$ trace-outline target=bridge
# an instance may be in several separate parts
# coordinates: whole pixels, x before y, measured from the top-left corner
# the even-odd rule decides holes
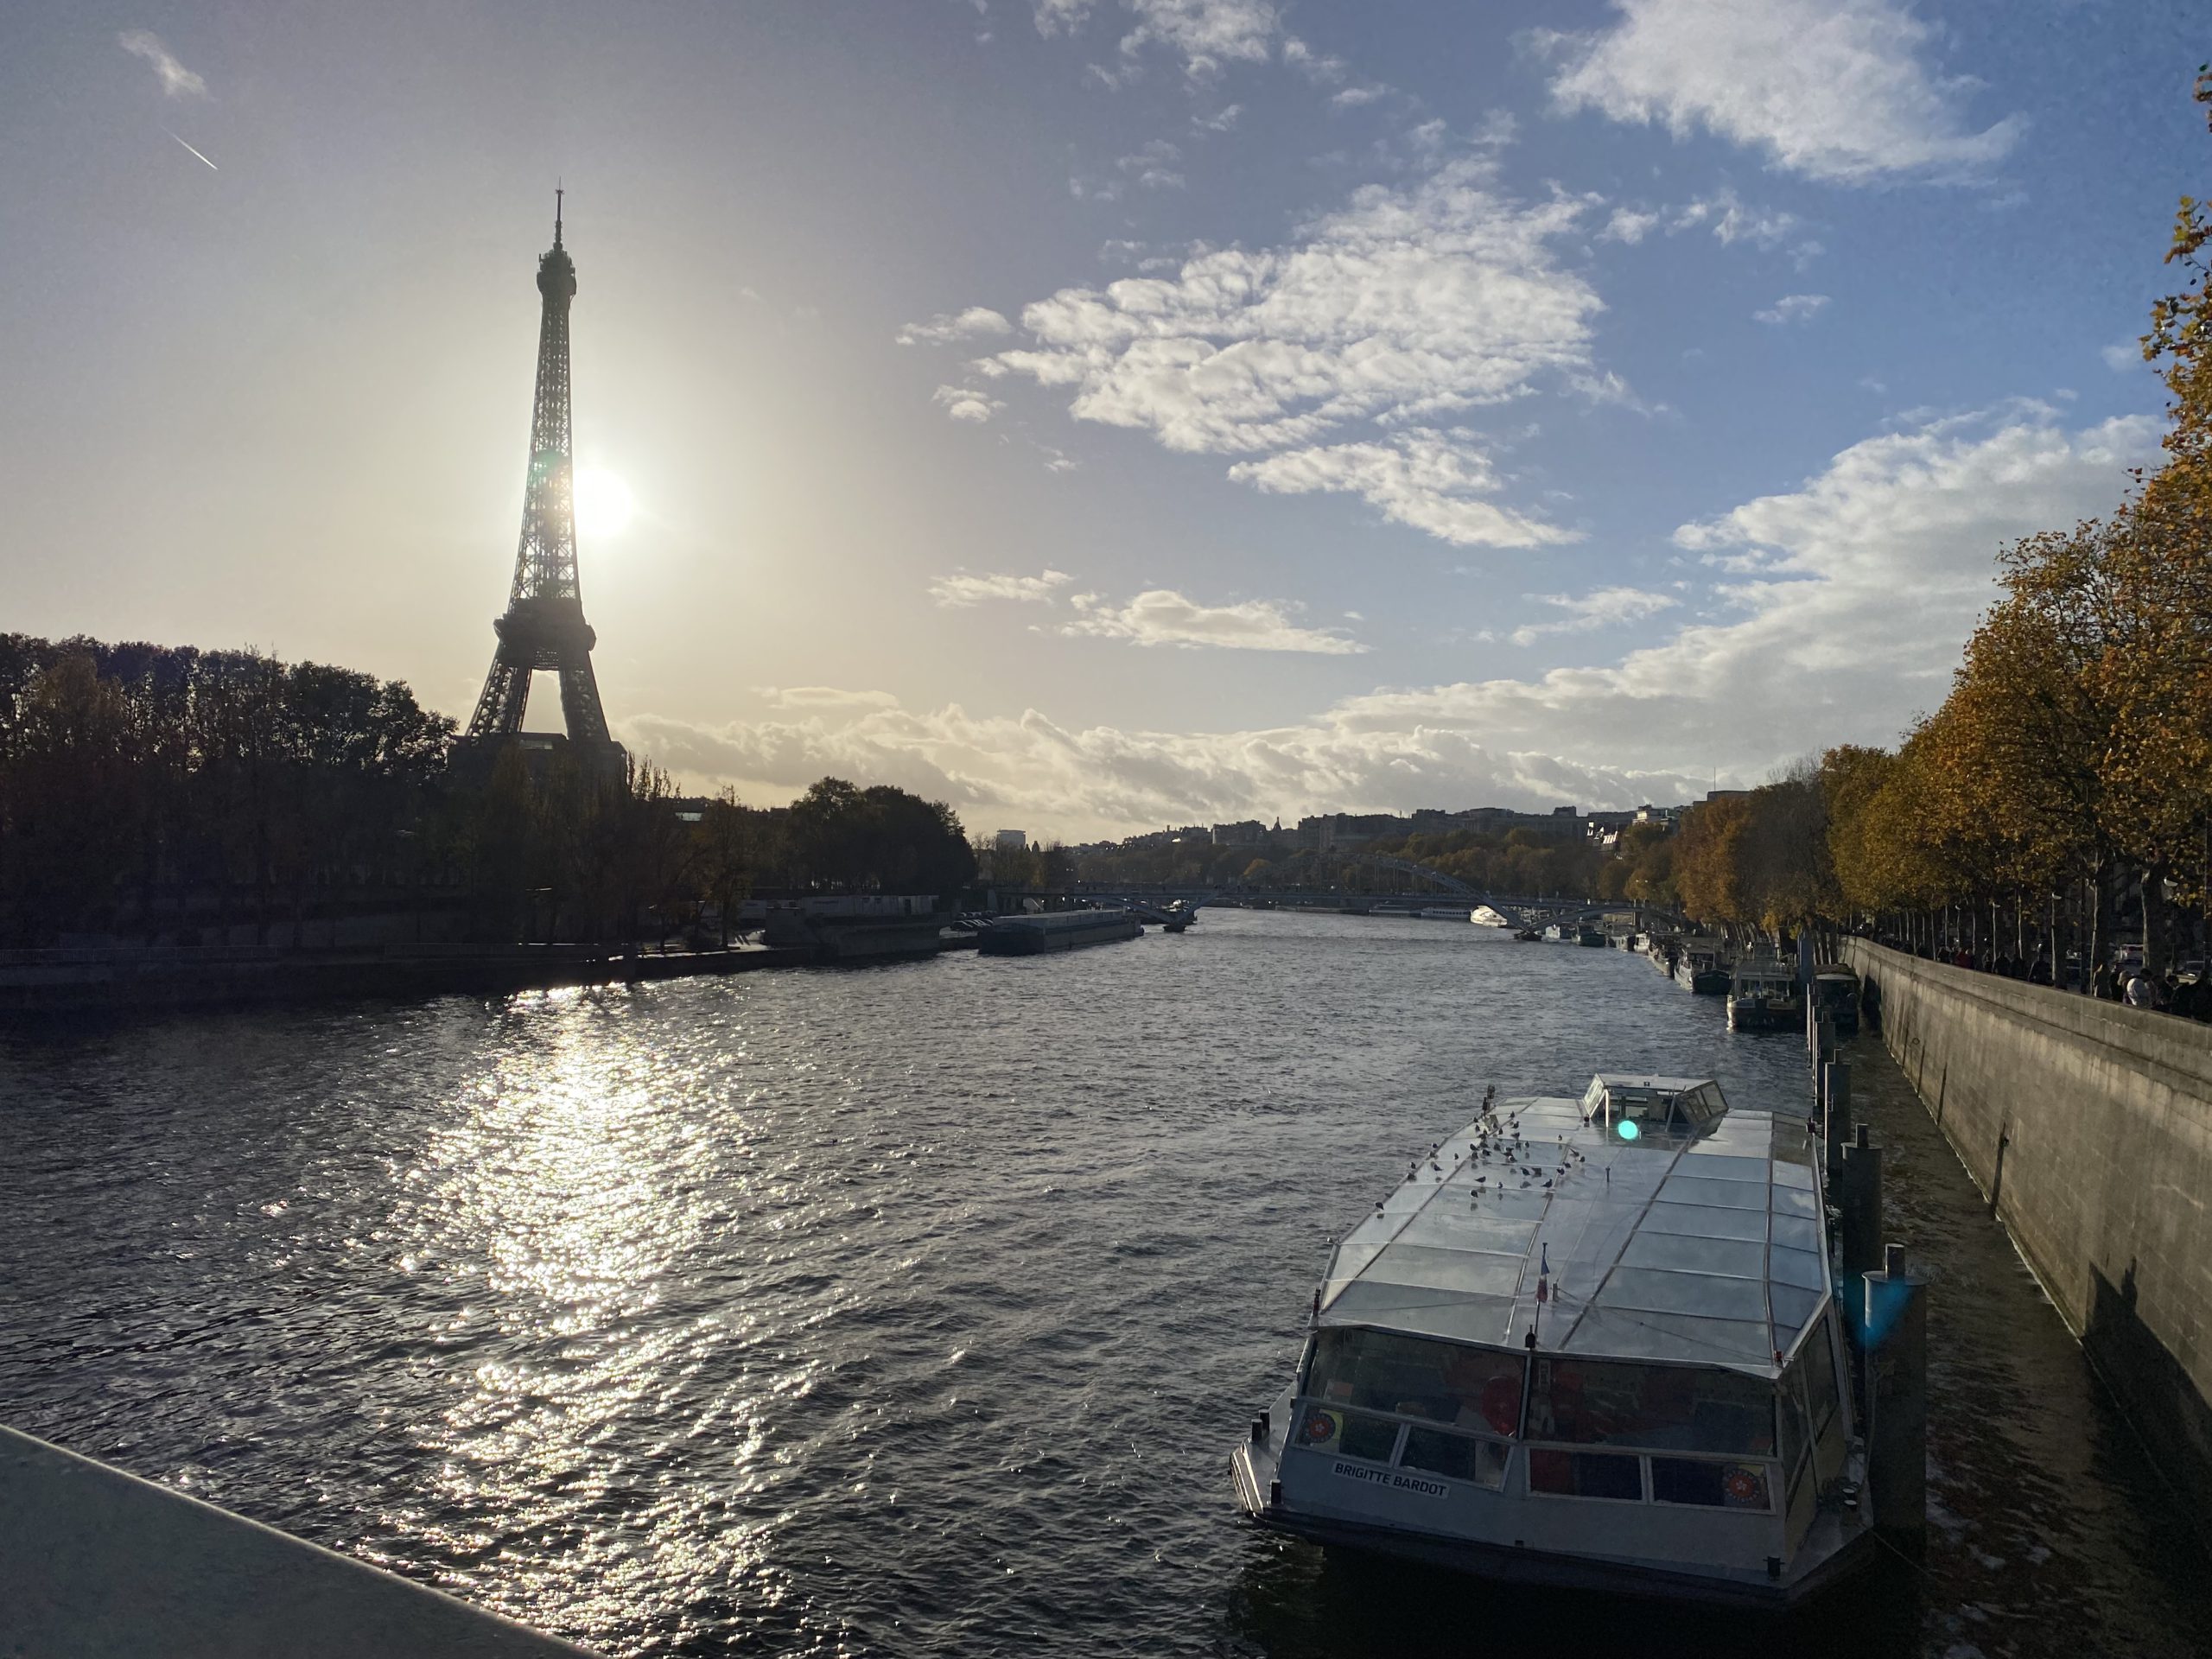
[[[1633,907],[1578,896],[1508,894],[1486,892],[1457,882],[1440,895],[1408,889],[1377,893],[1332,888],[1250,888],[1237,885],[1211,886],[1082,883],[1052,888],[995,888],[999,898],[1156,906],[1179,899],[1198,907],[1207,905],[1368,913],[1380,907],[1397,908],[1424,898],[1449,897],[1457,907],[1488,906],[1514,927],[1541,925],[1553,922],[1592,920],[1608,912]]]

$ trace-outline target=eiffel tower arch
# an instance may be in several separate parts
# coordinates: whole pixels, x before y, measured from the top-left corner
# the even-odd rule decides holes
[[[574,263],[563,243],[562,192],[557,191],[553,246],[540,258],[537,283],[543,305],[531,439],[519,539],[507,609],[494,623],[497,644],[486,682],[461,743],[459,760],[469,772],[486,775],[505,748],[520,745],[532,764],[542,767],[562,741],[523,730],[534,673],[557,675],[567,743],[587,777],[613,781],[623,777],[626,753],[609,734],[590,657],[597,638],[584,616],[580,586],[572,493],[573,454],[570,397],[569,309],[577,288]]]

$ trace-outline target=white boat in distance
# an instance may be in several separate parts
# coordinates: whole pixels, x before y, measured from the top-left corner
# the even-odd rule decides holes
[[[1787,1606],[1838,1579],[1868,1554],[1873,1515],[1853,1430],[1844,1335],[1833,1298],[1812,1148],[1796,1116],[1730,1109],[1710,1080],[1600,1074],[1581,1097],[1503,1100],[1411,1167],[1404,1182],[1334,1249],[1294,1382],[1231,1458],[1238,1504],[1260,1526],[1319,1541],[1412,1558],[1510,1580],[1736,1605]]]

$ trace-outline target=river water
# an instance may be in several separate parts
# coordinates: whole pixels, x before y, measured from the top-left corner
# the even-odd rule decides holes
[[[1626,953],[1530,944],[1453,923],[1211,911],[1193,931],[1059,956],[746,976],[611,990],[219,1014],[0,1041],[0,1420],[616,1654],[1673,1654],[1774,1651],[1773,1631],[1496,1587],[1264,1538],[1234,1522],[1226,1454],[1289,1370],[1326,1250],[1431,1143],[1470,1119],[1483,1090],[1576,1093],[1599,1068],[1715,1075],[1737,1103],[1804,1100],[1802,1050],[1789,1036],[1730,1036],[1717,999],[1693,999]],[[2211,1655],[2200,1553],[1960,1168],[1877,1049],[1862,1057],[1859,1090],[1892,1144],[1891,1234],[1927,1249],[1936,1266],[1932,1541],[1924,1568],[1891,1562],[1782,1643],[1802,1653]]]

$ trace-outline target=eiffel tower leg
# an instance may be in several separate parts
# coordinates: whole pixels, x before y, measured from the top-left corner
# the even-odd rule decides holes
[[[531,673],[527,669],[495,657],[468,728],[468,735],[479,737],[517,733],[522,729],[530,690]]]
[[[591,662],[588,655],[560,669],[560,685],[565,725],[571,741],[580,745],[608,743],[609,735]]]

